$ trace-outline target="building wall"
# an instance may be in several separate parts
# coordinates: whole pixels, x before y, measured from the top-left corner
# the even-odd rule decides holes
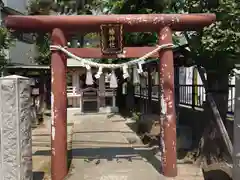
[[[4,2],[4,7],[6,7],[14,10],[24,14],[26,13],[27,7],[29,0],[2,0],[3,4]]]
[[[9,58],[9,62],[12,64],[23,65],[34,65],[35,47],[34,40],[33,42],[32,34],[20,34],[20,35],[12,47],[7,50],[6,51],[7,58]],[[4,6],[4,7],[1,11],[0,15],[0,19],[2,20],[8,15],[12,15],[7,13],[10,13],[12,9],[14,13],[17,14],[19,13],[20,15],[24,13],[26,13],[28,0],[3,0]]]
[[[35,45],[33,44],[29,44],[24,42],[18,41],[16,41],[15,45],[9,49],[9,61],[11,64],[24,65],[33,65],[35,64],[34,60],[35,52]]]

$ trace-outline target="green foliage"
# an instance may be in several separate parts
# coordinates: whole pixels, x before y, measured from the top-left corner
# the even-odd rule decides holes
[[[166,0],[162,1],[152,0],[144,0],[146,1],[138,0],[107,0],[103,1],[99,0],[94,0],[91,6],[89,5],[91,8],[105,13],[106,14],[143,14],[160,13],[173,12],[168,10],[172,8],[172,1]],[[124,42],[126,46],[153,46],[157,44],[158,36],[157,38],[157,33],[148,32],[144,32],[140,33],[138,32],[134,32],[136,33],[125,33],[124,36]],[[179,44],[179,37],[174,35],[173,36],[173,40],[174,44]],[[122,58],[120,61],[122,62]],[[117,62],[117,60],[114,61]]]
[[[165,0],[161,1],[153,0],[95,0],[87,2],[90,2],[77,10],[78,14],[95,14],[99,12],[106,14],[131,14],[154,13],[196,13],[209,12],[216,13],[217,18],[217,22],[212,24],[212,25],[196,32],[185,32],[184,34],[190,46],[192,59],[198,64],[203,65],[206,69],[217,70],[221,71],[225,70],[227,74],[232,68],[239,58],[240,50],[240,3],[236,0],[205,0],[201,1],[193,0]],[[157,34],[146,32],[144,33],[126,33],[124,39],[126,46],[150,46],[157,43]],[[49,63],[50,52],[49,51],[49,40],[48,35],[40,35],[37,42],[39,52],[39,56],[36,60],[41,63]],[[42,14],[49,14],[53,6],[49,3],[48,5],[39,3],[39,0],[35,0],[35,5],[33,2],[31,13]],[[63,1],[58,1],[57,8],[65,6],[72,7],[73,5],[68,1],[61,0]],[[179,44],[180,37],[174,35],[173,40],[175,44]]]
[[[49,1],[39,0],[30,0],[29,6],[28,9],[28,14],[33,15],[48,15],[53,6],[53,2]]]
[[[51,55],[50,48],[49,49],[50,43],[49,34],[45,33],[38,33],[36,39],[36,51],[38,52],[36,58],[35,56],[35,60],[38,64],[43,65],[49,65],[50,63],[50,59]],[[51,11],[51,10],[53,7],[53,3],[51,2],[39,0],[31,0],[28,9],[28,14],[33,15],[50,15]]]
[[[11,35],[11,34],[8,29],[7,29],[3,27],[1,27],[0,30],[0,69],[3,69],[6,64],[8,63],[6,57],[5,50],[9,49],[12,44],[13,46],[14,40],[14,39]]]
[[[141,113],[139,112],[134,111],[133,113],[132,111],[132,119],[136,121],[139,121],[141,116]]]
[[[229,73],[239,58],[240,52],[240,4],[238,0],[205,0],[201,1],[197,0],[176,0],[152,1],[132,0],[128,0],[121,4],[122,8],[117,5],[119,1],[110,1],[112,8],[108,8],[115,14],[129,14],[152,13],[215,13],[217,17],[217,21],[210,26],[196,32],[190,32],[184,33],[191,49],[191,59],[195,60],[196,63],[204,66],[207,70],[211,70]],[[152,45],[157,42],[157,35],[154,33],[132,33],[125,35],[126,44],[133,46]],[[173,36],[173,40],[175,44],[179,44],[180,36]],[[119,8],[114,8],[116,6]]]
[[[208,70],[219,72],[220,74],[224,74],[229,73],[232,68],[239,58],[240,54],[240,18],[240,4],[238,0],[213,0],[209,1],[184,0],[180,1],[176,0],[175,2],[174,11],[178,13],[179,12],[192,13],[215,13],[217,18],[217,22],[205,28],[194,33],[185,33],[185,35],[188,40],[192,53],[192,58],[199,64],[203,66]]]
[[[50,63],[51,52],[49,46],[50,48],[50,41],[49,34],[41,34],[39,33],[36,39],[36,46],[38,54],[38,55],[35,59],[36,62],[41,65],[49,65]]]
[[[227,1],[221,1],[218,7],[214,9],[210,9],[211,12],[215,12],[217,16],[217,22],[208,27],[205,28],[202,34],[201,44],[203,51],[201,52],[207,54],[213,62],[214,68],[216,67],[221,69],[221,73],[224,68],[228,71],[233,68],[234,64],[238,62],[237,61],[240,56],[240,23],[239,19],[240,15],[240,3],[235,0],[229,0]],[[204,61],[209,67],[212,68],[211,64]]]

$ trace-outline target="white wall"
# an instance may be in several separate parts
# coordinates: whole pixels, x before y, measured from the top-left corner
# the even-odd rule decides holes
[[[27,11],[26,12],[29,0],[2,0],[4,4],[5,7],[10,8],[21,13],[24,13],[24,15]]]
[[[6,54],[9,59],[9,62],[12,63],[22,65],[34,65],[35,47],[35,45],[18,40],[16,41],[15,41],[14,45],[7,50],[6,49]],[[25,13],[27,9],[28,0],[3,0],[4,4],[5,7],[10,8],[21,13]],[[0,18],[1,20],[5,18],[7,15],[6,13],[2,12],[0,14]],[[28,35],[26,34],[25,34],[24,39],[28,39],[32,37]]]

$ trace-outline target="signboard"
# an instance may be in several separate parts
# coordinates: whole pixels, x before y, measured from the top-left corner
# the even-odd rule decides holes
[[[122,35],[122,30],[123,28],[121,24],[105,24],[100,26],[101,30],[101,49],[103,54],[120,54],[123,52]]]

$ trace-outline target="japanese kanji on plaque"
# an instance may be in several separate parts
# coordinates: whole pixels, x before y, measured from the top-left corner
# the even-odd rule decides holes
[[[122,35],[122,25],[120,24],[105,24],[107,25],[102,25],[100,26],[101,30],[101,49],[103,54],[119,54],[123,52]]]

